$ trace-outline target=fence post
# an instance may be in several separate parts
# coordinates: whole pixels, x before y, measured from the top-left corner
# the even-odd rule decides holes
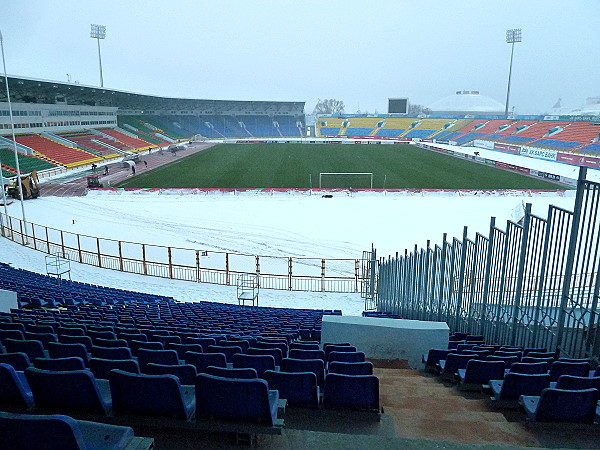
[[[45,229],[46,241],[47,249],[47,253],[50,254],[50,245],[49,238],[48,227],[44,227]]]
[[[145,244],[142,244],[142,253],[143,265],[143,269],[144,275],[147,275],[147,266],[146,253],[146,249]]]
[[[444,295],[445,276],[446,268],[447,246],[447,233],[443,233],[443,238],[440,261],[439,288],[438,297],[437,320],[438,322],[442,321],[442,314]]]
[[[97,248],[98,266],[101,267],[102,267],[101,261],[100,244],[99,238],[96,238],[97,244]]]
[[[291,291],[293,287],[293,274],[292,276],[293,270],[293,262],[292,257],[289,257],[288,260],[288,290],[290,290]]]
[[[80,236],[81,235],[77,234],[77,242],[78,250],[79,262],[82,263],[82,253],[80,241]]]
[[[358,292],[359,280],[360,273],[359,260],[357,259],[355,259],[355,287],[354,292],[356,293]]]
[[[325,264],[325,259],[322,259],[321,262],[321,292],[324,292],[325,290],[325,273],[326,269]]]
[[[225,269],[226,273],[226,285],[230,285],[230,281],[229,262],[229,253],[226,253],[225,255],[226,259],[225,261],[226,265]]]
[[[493,247],[495,243],[494,237],[495,233],[494,232],[496,221],[496,217],[491,217],[488,240],[488,251],[487,251],[484,276],[484,281],[481,311],[481,320],[478,334],[485,335],[487,330],[486,326],[487,322],[486,318],[487,312],[487,304],[489,297],[489,292],[493,251]]]
[[[531,210],[531,203],[526,203],[525,208],[525,213],[522,232],[520,249],[515,290],[515,294],[513,308],[512,327],[510,341],[511,345],[515,345],[517,335],[518,317],[521,304],[521,299],[524,279],[525,266],[529,237],[529,233]],[[525,345],[528,343],[522,343]]]
[[[200,259],[200,251],[198,250],[195,251],[196,255],[196,280],[197,282],[201,282],[201,278]]]
[[[122,245],[121,241],[118,241],[119,260],[119,263],[120,271],[124,272],[123,271],[124,267],[123,266],[122,247]]]
[[[467,243],[466,243],[468,236],[468,227],[464,225],[463,231],[462,244],[461,249],[459,275],[459,283],[457,291],[456,315],[455,318],[455,331],[459,330],[460,317],[461,313],[463,297],[464,280],[465,274],[466,263]]]
[[[66,258],[65,253],[64,236],[63,230],[60,231],[61,243],[62,257],[65,258]]]
[[[173,275],[172,258],[172,251],[171,247],[168,247],[168,262],[169,278],[172,279],[173,279]]]
[[[558,328],[557,333],[557,349],[562,346],[564,335],[564,323],[566,315],[566,310],[570,295],[570,290],[572,278],[575,255],[577,248],[577,242],[581,217],[584,192],[585,180],[587,172],[587,167],[581,166],[579,171],[579,175],[574,206],[574,210],[571,227],[568,250],[565,265],[563,284],[561,288],[561,302],[557,324]]]
[[[31,224],[32,230],[32,234],[34,250],[37,250],[37,246],[35,234],[35,227],[33,223]]]

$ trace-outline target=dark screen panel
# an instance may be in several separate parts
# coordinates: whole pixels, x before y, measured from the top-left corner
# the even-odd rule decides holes
[[[388,113],[393,114],[407,114],[408,110],[408,98],[388,98]]]

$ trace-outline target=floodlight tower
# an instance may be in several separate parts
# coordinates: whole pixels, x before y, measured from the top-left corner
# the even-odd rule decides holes
[[[16,184],[19,192],[23,223],[25,226],[25,238],[27,235],[27,229],[25,211],[23,200],[23,189],[21,179],[20,162],[19,162],[15,132],[14,119],[13,114],[6,68],[2,33],[0,32],[0,46],[2,55],[3,69],[6,91],[11,127],[13,144],[13,148],[15,159],[15,167],[17,172],[16,177]],[[7,214],[6,209],[6,200],[4,192],[4,185],[0,182],[3,192],[3,200],[5,207],[5,214]],[[1,178],[1,171],[0,176]]]
[[[98,49],[99,63],[100,77],[101,87],[103,87],[103,79],[102,66],[100,46],[100,39],[106,39],[106,27],[103,25],[91,24],[91,30],[90,37],[97,39]]]
[[[510,87],[511,82],[512,68],[514,49],[514,44],[522,41],[522,29],[510,29],[506,31],[506,42],[512,45],[511,52],[510,64],[508,81],[506,102],[505,109],[505,115],[508,116],[509,107]]]

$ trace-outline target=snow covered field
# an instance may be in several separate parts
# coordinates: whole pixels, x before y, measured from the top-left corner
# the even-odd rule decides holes
[[[143,243],[166,245],[176,247],[233,251],[261,255],[327,258],[358,258],[374,244],[380,257],[424,245],[429,238],[435,244],[441,242],[443,233],[447,232],[449,238],[462,236],[463,226],[468,225],[471,238],[477,231],[487,235],[490,217],[495,215],[500,226],[515,215],[514,211],[524,202],[532,202],[534,214],[545,216],[549,203],[572,210],[574,192],[526,195],[517,191],[503,195],[478,192],[469,194],[426,193],[415,195],[384,195],[380,193],[334,193],[333,198],[322,198],[318,195],[280,193],[271,195],[255,191],[235,194],[187,195],[134,192],[93,192],[84,197],[45,197],[25,203],[27,221],[76,233]],[[231,303],[237,303],[235,286],[224,286],[167,280],[117,272],[71,262],[72,276],[75,280],[172,296],[181,301],[207,300]],[[261,290],[260,305],[267,306],[343,309],[344,314],[359,315],[364,308],[359,294],[330,294]],[[5,239],[0,239],[0,260],[14,266],[45,273],[44,254],[24,248]],[[481,150],[483,157],[512,158],[509,162],[520,165],[542,163],[533,159]],[[577,168],[552,162],[554,174],[564,169],[571,177]],[[9,215],[21,217],[20,205],[16,202],[8,207]],[[536,168],[550,172],[547,161]],[[590,170],[590,178],[596,175]]]

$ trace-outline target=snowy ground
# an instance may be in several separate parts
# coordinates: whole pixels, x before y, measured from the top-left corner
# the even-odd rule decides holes
[[[424,245],[429,238],[435,244],[441,242],[443,233],[447,232],[449,238],[462,236],[463,226],[468,225],[471,238],[477,232],[488,234],[490,216],[496,216],[498,225],[515,218],[515,212],[523,202],[532,202],[534,214],[545,216],[549,203],[572,210],[574,192],[531,195],[515,192],[504,195],[486,193],[397,195],[335,193],[333,198],[325,199],[319,195],[258,193],[197,195],[166,195],[157,193],[95,192],[85,197],[47,197],[25,202],[27,221],[86,235],[177,247],[233,251],[261,255],[330,258],[358,258],[374,244],[380,257]],[[172,296],[181,301],[206,300],[235,303],[235,287],[174,281],[129,274],[72,263],[72,278],[76,280]],[[267,306],[342,309],[346,315],[359,315],[364,308],[359,294],[328,294],[261,290],[260,305]],[[5,239],[0,239],[0,260],[17,267],[45,273],[44,254],[24,248]],[[572,176],[577,171],[575,167],[490,151],[480,150],[482,156],[522,165],[533,165],[540,170]],[[7,208],[10,216],[21,217],[20,204],[15,202]],[[597,175],[590,170],[590,179]]]

